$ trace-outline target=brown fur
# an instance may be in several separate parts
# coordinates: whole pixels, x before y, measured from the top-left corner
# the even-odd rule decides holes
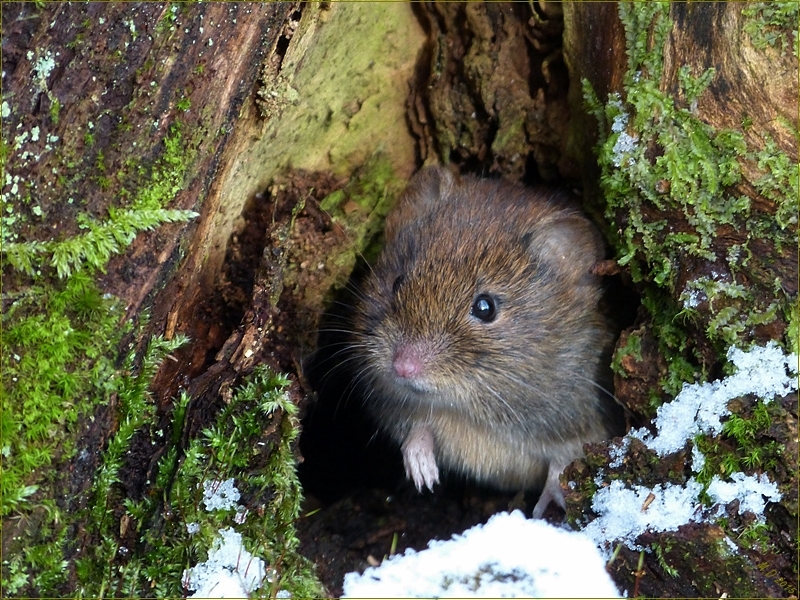
[[[413,428],[423,426],[433,433],[437,464],[504,489],[524,489],[540,487],[551,464],[563,466],[582,454],[582,444],[608,438],[615,426],[596,383],[613,336],[608,323],[597,307],[601,294],[600,278],[589,271],[604,255],[599,233],[581,213],[564,206],[569,200],[563,192],[532,188],[468,176],[458,179],[442,168],[425,168],[413,180],[386,222],[386,246],[372,273],[363,286],[360,305],[356,307],[353,346],[360,362],[359,379],[367,386],[367,405],[381,427],[402,444]],[[423,373],[412,381],[399,378],[393,368],[393,356],[402,345],[423,365]],[[498,298],[497,318],[487,324],[469,314],[476,295],[483,292]]]

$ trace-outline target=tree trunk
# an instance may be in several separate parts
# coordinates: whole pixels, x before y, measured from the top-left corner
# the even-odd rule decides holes
[[[652,398],[672,399],[685,381],[719,377],[728,346],[747,347],[773,340],[797,352],[797,271],[798,122],[797,6],[790,3],[649,3],[569,3],[565,5],[564,52],[571,76],[570,99],[572,111],[569,152],[582,171],[586,201],[601,216],[625,277],[630,278],[644,298],[636,323],[622,334],[616,353],[615,394],[634,412],[652,415],[658,403]],[[780,485],[782,501],[767,508],[767,534],[760,544],[744,545],[735,559],[715,551],[724,532],[715,525],[686,527],[677,534],[652,535],[651,544],[674,549],[663,557],[646,554],[643,568],[637,568],[639,553],[624,548],[612,569],[644,595],[795,595],[797,493],[797,394],[789,394],[779,407],[773,402],[769,422],[757,427],[753,444],[763,449],[777,443],[782,448],[770,469],[740,467],[747,472],[765,472]],[[720,441],[727,450],[712,458],[717,473],[726,473],[724,460],[738,461],[743,449],[727,430]],[[753,418],[754,401],[743,399],[730,404],[731,411],[746,420]],[[681,576],[665,576],[665,564],[674,566]],[[636,483],[632,466],[622,478]],[[608,469],[609,461],[599,460],[593,467]],[[687,586],[684,572],[692,571],[692,583]]]
[[[205,485],[234,477],[250,516],[241,526],[274,571],[272,595],[282,588],[300,597],[322,593],[297,553],[294,526],[301,496],[295,473],[297,409],[305,399],[298,382],[298,362],[307,347],[328,288],[346,281],[357,250],[374,237],[390,202],[414,168],[415,144],[404,123],[406,89],[423,36],[408,5],[274,3],[116,4],[3,4],[3,129],[5,168],[3,195],[4,348],[3,388],[12,408],[4,413],[5,468],[3,521],[3,590],[13,595],[179,595],[186,592],[182,569],[205,558],[219,529],[231,523],[216,514],[196,515]],[[69,346],[56,354],[43,323],[62,323]],[[319,202],[336,189],[343,199],[338,222],[319,209]],[[276,391],[276,404],[254,407]],[[291,373],[287,384],[269,373]],[[187,533],[188,522],[199,522],[198,533]],[[222,435],[229,446],[216,447],[215,435]]]
[[[450,163],[464,171],[583,187],[587,210],[604,230],[627,293],[644,299],[635,323],[623,333],[615,356],[616,394],[642,425],[688,381],[720,377],[727,347],[775,340],[790,347],[797,335],[797,111],[796,24],[784,25],[792,10],[728,3],[538,3],[3,3],[3,41],[3,395],[9,399],[3,415],[3,581],[9,595],[176,595],[186,593],[183,569],[205,558],[220,529],[234,525],[234,513],[202,511],[204,485],[233,478],[240,489],[246,542],[267,560],[274,587],[302,597],[322,594],[296,551],[300,490],[295,477],[297,414],[309,391],[299,365],[312,349],[320,316],[349,278],[358,257],[378,247],[383,218],[408,177],[424,162]],[[624,548],[612,568],[620,586],[649,595],[781,595],[796,577],[797,399],[791,396],[770,409],[770,423],[754,430],[755,441],[785,446],[767,473],[780,484],[783,500],[767,510],[767,533],[731,559],[710,551],[731,531],[712,525],[641,537],[640,544],[660,548],[637,567],[639,553]],[[609,471],[608,448],[596,448],[568,471],[574,481],[586,483]],[[348,570],[381,551],[385,526],[371,525],[363,543],[348,544]],[[421,513],[454,529],[420,537],[419,544],[463,529],[451,499]],[[686,451],[644,474],[657,482],[688,470]],[[589,497],[569,499],[570,516],[592,513]],[[730,410],[747,420],[757,404],[744,398]],[[643,475],[628,464],[615,472],[624,482]],[[640,469],[649,455],[638,446],[631,451]],[[713,441],[737,454],[736,442],[724,436]],[[395,533],[407,528],[403,517],[392,520]],[[332,528],[340,546],[342,516]],[[383,496],[374,513],[384,519]]]

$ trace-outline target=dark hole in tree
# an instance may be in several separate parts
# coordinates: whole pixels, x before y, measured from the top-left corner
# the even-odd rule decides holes
[[[348,347],[347,330],[354,299],[352,289],[357,287],[368,267],[362,262],[356,269],[347,288],[336,296],[321,323],[316,352],[304,364],[305,377],[317,395],[303,420],[300,449],[304,459],[299,468],[299,475],[305,491],[326,503],[335,502],[355,489],[376,487],[392,490],[402,481],[402,459],[398,448],[382,435],[363,409],[363,392],[354,382],[358,368]]]

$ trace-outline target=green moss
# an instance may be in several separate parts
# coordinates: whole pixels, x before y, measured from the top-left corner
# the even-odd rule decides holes
[[[778,2],[749,2],[742,12],[743,16],[748,19],[744,26],[744,30],[748,35],[754,47],[761,50],[771,47],[780,47],[782,53],[786,53],[791,42],[794,55],[798,56],[798,20],[800,8],[797,2],[791,1],[780,1]]]
[[[182,596],[182,570],[205,559],[220,529],[232,526],[244,536],[246,548],[266,561],[273,587],[260,590],[259,595],[273,597],[280,588],[297,597],[313,597],[322,594],[310,563],[297,554],[298,540],[293,526],[300,512],[301,492],[295,469],[296,461],[292,449],[298,434],[297,408],[285,393],[290,380],[259,365],[235,393],[210,426],[203,430],[182,450],[188,396],[182,395],[176,402],[171,430],[165,438],[166,450],[158,464],[154,480],[143,500],[125,500],[128,525],[141,533],[141,551],[124,561],[125,568],[108,568],[109,564],[121,563],[115,535],[118,520],[100,510],[94,518],[106,543],[98,546],[94,555],[80,560],[81,597],[99,596],[105,589],[122,589],[129,595],[167,597]],[[248,497],[247,512],[221,509],[206,511],[202,503],[204,484],[232,479],[244,497]],[[114,491],[111,487],[97,486],[94,498],[104,498]],[[278,434],[264,440],[271,423],[277,425]],[[194,534],[187,530],[187,523],[196,524]],[[167,523],[162,520],[163,514],[171,515]],[[113,462],[106,453],[106,463]]]
[[[670,389],[695,370],[684,363],[695,360],[686,354],[689,331],[681,322],[702,329],[720,356],[728,345],[746,345],[757,326],[767,324],[782,316],[791,301],[782,290],[775,287],[769,273],[757,273],[750,270],[751,241],[771,240],[777,253],[796,246],[798,168],[767,135],[760,149],[748,149],[742,131],[713,129],[694,114],[696,102],[714,78],[714,69],[697,72],[690,64],[679,67],[677,96],[682,104],[660,89],[664,43],[672,25],[669,16],[670,4],[662,2],[635,3],[621,2],[619,12],[625,31],[629,63],[621,94],[613,93],[602,103],[586,80],[582,83],[588,111],[596,116],[599,124],[598,158],[601,169],[601,185],[606,202],[607,233],[617,251],[618,263],[628,267],[634,280],[649,288],[647,305],[660,331],[685,341],[677,344],[658,338],[670,366]],[[762,174],[753,182],[758,192],[778,207],[775,215],[752,211],[749,199],[735,191],[735,185],[742,182],[742,165],[746,163]],[[719,257],[715,243],[724,226],[748,232],[746,240]],[[686,283],[679,276],[689,263],[707,262],[709,275]],[[753,282],[745,287],[735,275],[744,272]],[[663,297],[679,298],[682,304],[667,301]]]
[[[659,564],[668,575],[672,577],[678,577],[679,573],[677,569],[668,564],[664,556],[665,551],[659,543],[652,543],[651,547],[655,554]],[[668,542],[666,550],[669,553],[670,548]]]
[[[398,195],[405,188],[405,182],[398,178],[389,159],[383,153],[378,153],[356,172],[344,188],[333,192],[324,198],[320,204],[321,208],[330,213],[334,221],[344,226],[348,232],[350,242],[342,254],[335,261],[338,272],[349,275],[358,255],[370,261],[380,250],[380,236],[385,218]]]
[[[161,156],[147,169],[137,168],[136,192],[116,194],[119,200],[129,199],[125,207],[108,206],[108,219],[101,221],[87,214],[79,214],[76,222],[82,233],[56,241],[19,240],[20,227],[30,215],[47,216],[39,204],[32,204],[20,181],[14,194],[5,194],[2,201],[3,225],[2,260],[10,278],[18,287],[5,290],[0,349],[4,408],[0,417],[0,436],[2,440],[3,476],[0,480],[0,512],[5,524],[14,523],[14,539],[2,567],[3,590],[32,596],[57,594],[66,583],[70,567],[64,557],[73,540],[68,533],[83,517],[63,510],[73,499],[64,496],[64,490],[71,489],[73,474],[60,467],[70,464],[76,454],[76,442],[99,406],[115,396],[121,404],[136,400],[134,412],[141,420],[148,416],[146,387],[153,370],[140,371],[133,396],[129,393],[132,368],[119,372],[117,357],[122,336],[131,333],[131,324],[122,322],[123,312],[115,298],[104,295],[93,281],[97,269],[103,269],[111,256],[124,250],[142,229],[152,229],[165,222],[182,221],[198,216],[196,212],[166,209],[182,186],[186,170],[194,154],[185,148],[178,124],[169,129]],[[104,155],[98,151],[91,164],[99,188],[111,186]],[[71,184],[76,178],[59,175],[64,184]],[[132,427],[127,421],[120,426],[123,434]],[[106,477],[101,471],[95,486]]]
[[[715,438],[702,435],[695,439],[696,446],[705,456],[704,466],[697,476],[697,480],[707,485],[715,475],[724,477],[739,471],[774,471],[780,462],[783,451],[782,445],[770,436],[770,430],[780,418],[781,408],[776,404],[759,400],[750,411],[742,414],[734,413],[723,424],[723,438]]]
[[[59,101],[55,97],[51,101],[50,111],[50,115],[53,125],[57,125],[60,117],[60,113],[62,106]]]
[[[61,241],[38,242],[34,241],[5,243],[2,249],[4,257],[14,268],[31,276],[41,273],[42,266],[54,267],[59,277],[63,278],[82,268],[102,269],[112,256],[122,252],[132,243],[139,231],[152,229],[166,222],[180,222],[195,218],[199,214],[193,211],[164,208],[182,188],[185,171],[192,155],[187,153],[181,140],[181,129],[176,123],[171,127],[169,135],[164,139],[164,152],[153,167],[149,179],[141,184],[132,203],[128,208],[117,209],[110,205],[108,210],[109,218],[101,222],[86,214],[78,214],[77,219],[80,228],[87,232]],[[102,186],[101,178],[97,178],[97,184]]]
[[[15,563],[3,562],[3,580],[15,589],[34,589],[45,595],[66,576],[63,554],[68,519],[49,497],[60,497],[50,490],[66,487],[67,472],[52,469],[54,464],[64,464],[75,454],[79,423],[91,417],[96,406],[106,403],[118,388],[119,375],[114,365],[114,356],[121,336],[129,330],[128,326],[120,327],[121,310],[116,301],[103,296],[87,273],[78,273],[54,286],[32,288],[17,298],[3,314],[2,365],[2,393],[4,404],[0,425],[3,443],[3,476],[0,480],[0,512],[4,519],[14,514],[23,524],[28,519],[33,526],[21,528],[24,553]]]
[[[178,22],[178,14],[180,11],[179,3],[171,3],[168,10],[164,11],[164,15],[161,20],[157,24],[155,30],[157,34],[164,34],[175,30]]]
[[[636,332],[632,332],[627,338],[625,346],[620,347],[615,350],[614,357],[611,366],[612,370],[617,374],[623,377],[627,378],[627,372],[622,368],[621,364],[623,359],[628,356],[633,356],[636,361],[642,361],[641,346],[641,338]]]
[[[182,96],[175,105],[177,110],[184,112],[188,111],[191,107],[191,102],[189,98]]]

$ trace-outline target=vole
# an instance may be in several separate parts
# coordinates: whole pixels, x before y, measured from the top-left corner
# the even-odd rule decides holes
[[[602,374],[614,334],[598,306],[603,284],[589,269],[603,259],[603,242],[593,223],[568,204],[567,193],[547,188],[529,188],[507,182],[454,175],[442,167],[426,167],[413,178],[386,221],[384,250],[362,285],[353,323],[352,346],[358,365],[358,379],[366,388],[365,403],[380,427],[401,445],[405,471],[420,492],[437,484],[441,467],[505,490],[543,489],[532,515],[539,518],[552,500],[566,507],[557,477],[570,462],[583,455],[583,444],[610,438],[618,426]]]

